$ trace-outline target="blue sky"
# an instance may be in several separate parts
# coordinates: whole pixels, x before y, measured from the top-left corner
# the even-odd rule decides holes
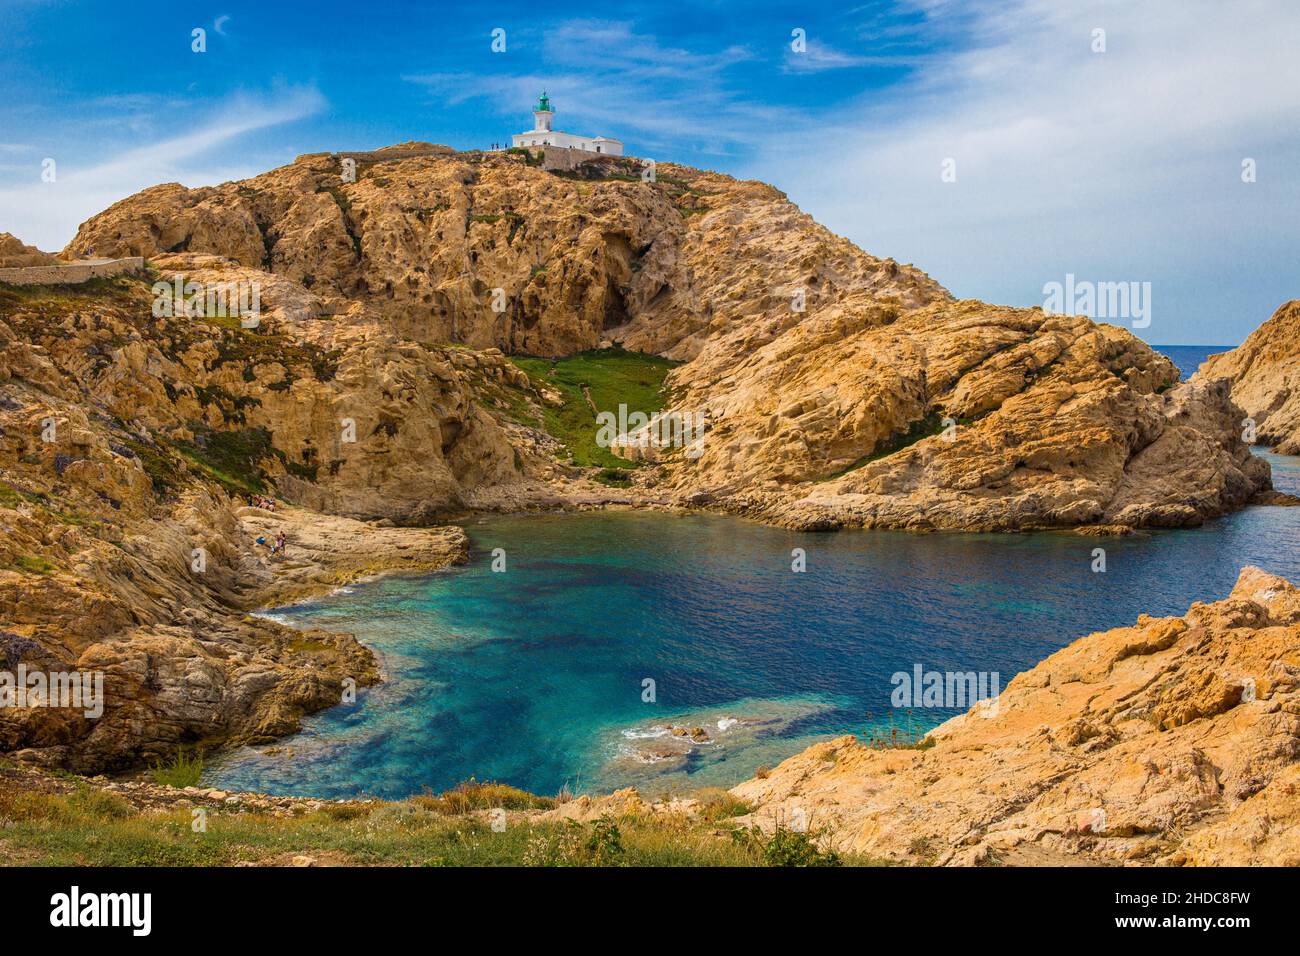
[[[916,263],[960,296],[1014,305],[1042,304],[1044,284],[1066,279],[1152,282],[1151,326],[1138,333],[1157,343],[1235,344],[1300,287],[1300,5],[1289,0],[1075,0],[893,0],[863,3],[566,3],[189,2],[147,0],[119,3],[0,0],[0,229],[51,250],[62,247],[86,217],[147,185],[168,180],[200,185],[250,176],[308,151],[369,148],[417,138],[464,148],[486,146],[530,126],[529,106],[542,87],[552,93],[560,129],[621,137],[632,155],[682,162],[773,183],[820,221],[874,254]],[[207,53],[191,52],[192,29],[206,30]],[[506,30],[506,52],[490,50],[495,28]],[[55,182],[40,181],[45,158],[57,162]],[[1246,158],[1256,160],[1257,181],[1241,182]],[[796,28],[807,37],[803,53],[791,49]],[[940,171],[951,158],[957,181],[944,182]],[[1105,30],[1105,52],[1094,51],[1096,29]]]

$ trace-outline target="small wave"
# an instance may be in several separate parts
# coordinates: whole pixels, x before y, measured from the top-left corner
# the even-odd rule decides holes
[[[651,751],[642,751],[631,755],[632,759],[641,764],[654,764],[677,758],[680,754],[668,754]]]
[[[656,726],[648,728],[630,728],[622,730],[622,736],[628,739],[655,739],[669,735],[669,731],[668,727]]]
[[[634,745],[624,744],[618,746],[615,759],[630,764],[648,765],[681,761],[694,751],[694,746],[680,738],[670,737],[659,745],[638,744]]]
[[[292,620],[290,616],[286,614],[270,612],[254,612],[251,616],[267,620],[287,626],[293,626]]]

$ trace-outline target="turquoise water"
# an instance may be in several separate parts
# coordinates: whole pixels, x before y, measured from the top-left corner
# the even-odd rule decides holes
[[[440,573],[359,583],[319,601],[274,612],[284,622],[352,631],[378,653],[388,680],[350,704],[308,718],[304,732],[272,748],[239,750],[209,771],[208,780],[223,787],[339,797],[363,794],[396,797],[449,786],[475,775],[550,794],[563,786],[594,792],[633,783],[652,793],[734,783],[827,735],[907,727],[909,716],[890,707],[891,674],[913,669],[999,672],[1001,684],[1083,633],[1133,622],[1139,614],[1181,614],[1192,601],[1222,598],[1248,562],[1300,580],[1300,508],[1258,507],[1194,529],[1101,540],[1067,534],[931,535],[862,531],[804,535],[724,517],[623,513],[489,518],[467,524],[474,548],[470,564]],[[1271,456],[1278,486],[1300,492],[1300,460]],[[912,713],[913,731],[933,725],[956,711],[932,709]],[[668,725],[706,728],[708,743],[673,737]],[[1092,573],[1092,549],[1107,549],[1107,573]],[[791,548],[807,552],[807,572],[791,572]],[[506,551],[506,571],[492,572],[492,548]],[[643,701],[643,680],[655,680],[655,701]]]

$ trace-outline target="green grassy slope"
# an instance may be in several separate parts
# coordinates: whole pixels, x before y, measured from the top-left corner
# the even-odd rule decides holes
[[[626,405],[629,413],[642,412],[648,416],[664,408],[663,383],[669,371],[679,363],[661,357],[615,349],[585,352],[553,362],[544,358],[516,357],[511,360],[539,386],[543,384],[563,395],[564,403],[560,408],[545,406],[543,426],[548,433],[565,444],[575,465],[614,468],[636,467],[596,444],[597,429],[596,413],[603,410],[617,414],[620,403]]]

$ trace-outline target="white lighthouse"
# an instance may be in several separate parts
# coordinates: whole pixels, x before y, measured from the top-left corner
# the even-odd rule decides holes
[[[534,110],[534,129],[512,136],[513,147],[530,147],[553,146],[613,156],[623,156],[623,143],[617,139],[601,136],[586,136],[555,130],[553,126],[555,113],[547,94],[543,91]]]
[[[552,132],[553,126],[554,111],[551,107],[548,95],[543,91],[533,112],[535,121],[534,130],[540,132]]]

